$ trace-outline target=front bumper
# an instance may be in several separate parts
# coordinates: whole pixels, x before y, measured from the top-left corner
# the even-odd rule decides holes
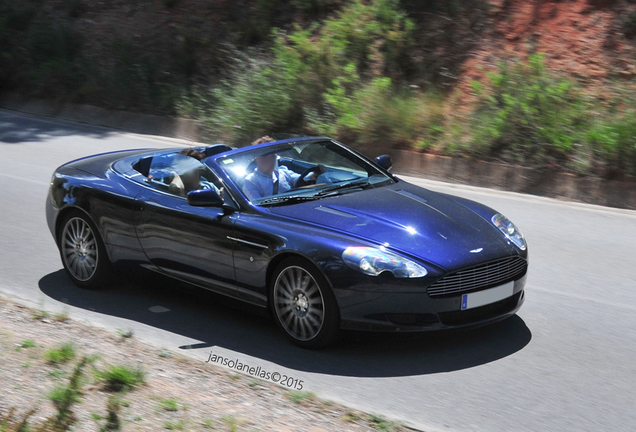
[[[512,296],[502,300],[476,308],[461,310],[461,295],[447,298],[432,298],[421,292],[408,293],[370,292],[334,289],[340,308],[342,329],[371,331],[412,332],[477,327],[493,323],[507,318],[515,314],[521,307],[525,299],[524,289],[527,275],[515,281]]]

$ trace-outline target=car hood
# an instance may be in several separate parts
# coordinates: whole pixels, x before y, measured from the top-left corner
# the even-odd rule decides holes
[[[436,193],[401,181],[394,185],[350,193],[294,205],[274,207],[269,208],[272,213],[323,226],[383,245],[390,249],[416,257],[449,270],[460,268],[519,253],[491,222],[447,195]]]

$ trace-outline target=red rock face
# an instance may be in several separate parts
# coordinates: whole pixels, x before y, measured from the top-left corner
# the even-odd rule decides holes
[[[636,77],[636,45],[634,40],[627,39],[622,32],[622,20],[631,11],[636,10],[636,5],[623,1],[580,0],[558,1],[499,0],[491,2],[493,8],[491,29],[486,32],[480,45],[463,65],[463,72],[458,87],[462,106],[470,105],[473,100],[470,83],[474,80],[483,80],[486,71],[495,70],[498,61],[514,57],[526,58],[532,53],[541,52],[546,54],[546,63],[550,69],[563,72],[591,87],[608,77],[617,75],[625,78]]]

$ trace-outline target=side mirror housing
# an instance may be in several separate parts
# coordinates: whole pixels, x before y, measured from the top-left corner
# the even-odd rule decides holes
[[[200,190],[194,190],[188,193],[186,198],[189,205],[193,206],[208,207],[222,207],[224,204],[224,200],[220,196],[215,190],[207,189],[202,189]]]
[[[376,156],[375,162],[380,166],[385,169],[385,170],[390,171],[392,167],[392,160],[390,156],[388,155],[382,155],[377,157]]]

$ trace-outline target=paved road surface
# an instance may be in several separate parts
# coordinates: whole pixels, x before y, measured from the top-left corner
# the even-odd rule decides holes
[[[340,345],[318,352],[304,351],[288,344],[268,319],[234,303],[163,279],[141,279],[120,283],[105,291],[82,291],[71,285],[62,270],[57,251],[45,224],[44,201],[51,174],[58,165],[81,156],[120,149],[176,146],[173,141],[0,111],[0,290],[7,295],[50,311],[67,311],[71,317],[112,329],[132,329],[136,336],[169,349],[181,350],[203,361],[212,353],[304,380],[306,390],[368,411],[403,420],[428,431],[636,431],[636,213],[501,192],[412,179],[416,183],[439,191],[450,192],[486,203],[510,217],[526,235],[530,250],[530,268],[526,302],[518,316],[489,328],[452,335],[390,335],[348,334]]]

